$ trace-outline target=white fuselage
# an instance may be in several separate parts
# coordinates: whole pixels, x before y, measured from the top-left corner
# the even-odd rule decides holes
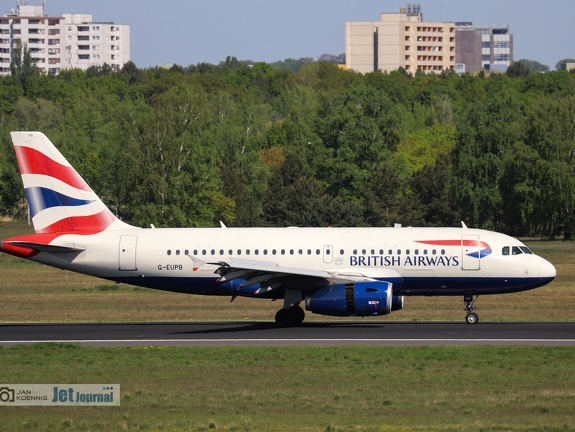
[[[201,294],[233,294],[234,286],[221,283],[215,271],[218,267],[217,263],[231,258],[272,263],[284,267],[324,271],[339,276],[348,274],[351,281],[361,277],[394,282],[394,293],[405,295],[436,295],[491,294],[520,291],[537,287],[549,282],[555,275],[555,269],[549,262],[530,252],[519,240],[494,232],[462,228],[191,228],[187,229],[142,229],[110,230],[94,235],[63,235],[54,240],[51,244],[80,248],[83,252],[56,254],[42,252],[32,259],[43,263],[115,281],[164,290]],[[236,295],[251,295],[254,289],[242,291],[236,288]]]

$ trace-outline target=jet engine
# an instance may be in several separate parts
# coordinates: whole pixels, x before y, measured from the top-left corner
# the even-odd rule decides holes
[[[400,310],[403,306],[403,297],[395,296],[392,295],[392,282],[371,281],[373,282],[360,282],[341,284],[327,285],[305,298],[305,304],[306,310],[319,314],[334,316],[368,316],[387,315],[393,310]]]

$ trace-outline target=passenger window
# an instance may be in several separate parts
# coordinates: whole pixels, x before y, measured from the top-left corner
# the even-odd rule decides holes
[[[212,249],[211,251],[211,255],[215,255],[215,250]]]
[[[220,250],[220,255],[223,256],[224,254],[224,250]]]
[[[331,254],[331,250],[330,249],[326,249],[326,255],[330,255]]]
[[[290,255],[294,255],[294,251],[292,248],[290,251]]]
[[[308,255],[311,255],[312,253],[311,249],[308,249],[307,252]]]
[[[353,251],[353,255],[357,255],[357,249],[354,249]]]
[[[259,255],[259,251],[257,248],[254,253],[256,254],[254,255]]]
[[[340,251],[340,255],[344,255],[344,251],[342,248]],[[319,255],[319,251],[318,249],[318,253]]]
[[[509,246],[504,246],[506,247],[503,247],[502,251],[502,255],[507,256],[510,254],[510,250]]]
[[[371,251],[371,255],[375,255],[375,251],[373,248]]]
[[[189,250],[185,250],[185,255],[188,256],[189,254]]]
[[[167,250],[167,255],[170,256],[171,254],[171,250]]]
[[[384,252],[381,248],[379,251],[379,255],[383,255],[384,253]]]
[[[231,250],[228,251],[230,256],[233,255],[233,250],[229,249]]]
[[[442,251],[441,249],[441,255],[445,255],[446,253],[447,252],[443,249]]]
[[[415,255],[419,255],[419,250],[417,249],[414,251]]]
[[[237,251],[237,255],[241,255],[241,249],[238,249]]]
[[[285,251],[283,248],[281,251],[281,255],[285,255]]]
[[[274,248],[272,251],[272,255],[276,255],[276,251]]]
[[[366,251],[364,248],[362,251],[362,255],[366,255]]]
[[[202,250],[202,255],[206,255],[207,251],[206,250]]]
[[[250,255],[250,249],[247,249],[246,251],[246,255]]]
[[[388,251],[388,255],[393,255],[393,251],[391,249],[389,250]]]
[[[180,250],[176,250],[176,255],[179,256],[180,254]]]
[[[401,255],[401,250],[397,250],[397,255]]]
[[[410,250],[408,250],[410,249],[406,250],[406,255],[410,255]]]
[[[196,250],[194,250],[193,253],[194,256],[197,256],[198,255],[198,251]]]
[[[303,250],[301,249],[299,249],[298,252],[299,255],[302,255],[303,254]]]
[[[263,254],[266,255],[268,254],[268,250],[266,249],[264,249]]]

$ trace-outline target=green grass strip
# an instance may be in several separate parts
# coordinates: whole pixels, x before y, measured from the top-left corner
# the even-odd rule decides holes
[[[43,344],[31,347],[0,348],[0,383],[121,383],[121,407],[0,407],[1,430],[45,430],[104,431],[127,430],[158,431],[451,431],[475,430],[516,431],[558,431],[575,430],[575,348],[567,347],[207,347],[80,347],[76,345]]]

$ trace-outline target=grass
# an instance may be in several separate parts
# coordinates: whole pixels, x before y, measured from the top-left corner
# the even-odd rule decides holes
[[[427,347],[245,347],[195,348],[166,347],[98,348],[69,345],[41,345],[33,347],[0,348],[0,383],[121,383],[121,407],[1,407],[2,430],[115,430],[350,431],[424,431],[499,430],[504,431],[575,430],[575,348],[503,347]]]
[[[254,299],[238,298],[232,303],[225,297],[205,297],[163,292],[124,285],[117,285],[91,277],[40,265],[0,253],[0,297],[0,321],[11,322],[130,321],[245,320],[273,320],[275,313],[281,306],[280,302]],[[537,253],[550,260],[557,268],[558,276],[551,284],[535,290],[514,294],[480,297],[476,304],[482,321],[573,321],[575,306],[575,248],[573,243],[531,241]],[[370,320],[402,320],[406,321],[449,320],[462,321],[465,314],[463,310],[463,299],[459,297],[406,297],[405,309],[382,318],[371,318]],[[31,232],[31,228],[22,223],[6,223],[0,226],[0,239]],[[308,313],[306,320],[338,319]]]

